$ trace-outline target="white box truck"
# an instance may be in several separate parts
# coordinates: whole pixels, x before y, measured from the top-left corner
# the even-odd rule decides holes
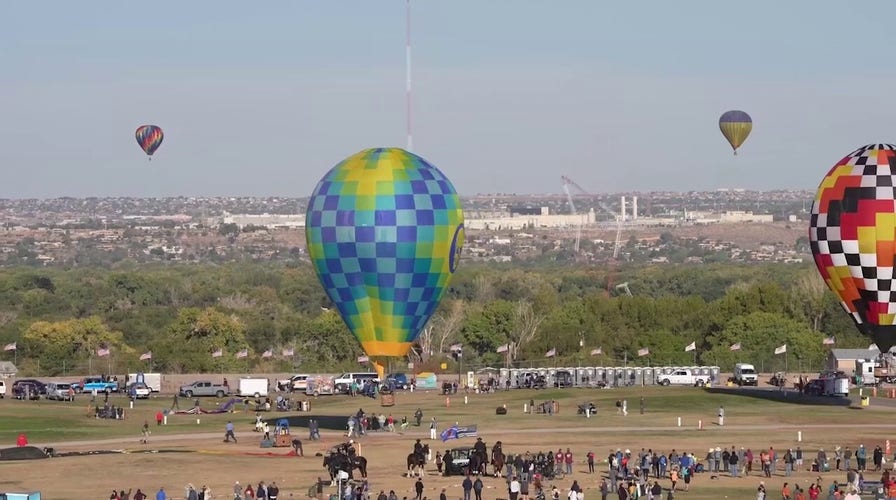
[[[266,378],[244,377],[239,379],[238,395],[242,397],[252,397],[257,398],[262,397],[266,397],[268,393],[269,380]]]
[[[125,388],[136,382],[142,382],[153,392],[161,392],[161,373],[128,373],[124,387]]]

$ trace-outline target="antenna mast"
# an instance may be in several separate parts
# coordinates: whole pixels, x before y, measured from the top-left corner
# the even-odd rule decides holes
[[[412,152],[413,148],[412,128],[411,93],[411,16],[410,0],[406,0],[406,116],[407,138],[407,150]]]

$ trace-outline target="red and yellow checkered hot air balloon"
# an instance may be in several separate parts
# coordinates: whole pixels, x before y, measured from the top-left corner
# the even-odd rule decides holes
[[[869,144],[858,149],[843,158],[829,171],[820,184],[811,212],[810,243],[816,266],[829,288],[836,293],[841,303],[861,332],[873,338],[881,352],[885,352],[896,343],[896,288],[894,284],[894,256],[896,252],[896,152],[896,146],[889,144]]]

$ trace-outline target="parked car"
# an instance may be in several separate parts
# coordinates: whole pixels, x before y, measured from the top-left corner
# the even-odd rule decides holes
[[[230,391],[229,386],[214,383],[210,381],[195,381],[192,384],[181,386],[179,390],[179,395],[189,398],[196,396],[212,396],[220,398],[230,395]]]
[[[5,382],[5,381],[0,380],[0,399],[6,398],[5,397],[7,393],[7,388]]]
[[[136,399],[149,399],[152,389],[146,384],[142,382],[135,382],[127,386],[125,393],[130,397],[132,393]]]
[[[386,385],[394,390],[399,389],[405,390],[410,388],[411,379],[404,373],[393,373],[386,376]]]
[[[32,387],[36,387],[38,394],[46,394],[46,384],[38,380],[34,379],[19,379],[14,382],[13,387],[14,393],[17,387],[22,384],[30,384]]]
[[[17,381],[13,388],[13,392],[15,399],[27,400],[39,400],[41,396],[40,389],[37,385],[32,382],[26,381]]]
[[[62,383],[52,382],[47,385],[47,399],[63,401],[72,401],[74,398],[74,392],[70,383]]]
[[[470,460],[470,456],[473,451],[473,447],[457,447],[447,451],[446,454],[450,453],[451,461],[444,464],[444,476],[461,476],[466,475]]]
[[[100,376],[93,376],[89,377],[86,377],[79,382],[72,385],[76,393],[92,393],[94,390],[98,393],[109,393],[118,392],[119,389],[117,380],[110,380]]]

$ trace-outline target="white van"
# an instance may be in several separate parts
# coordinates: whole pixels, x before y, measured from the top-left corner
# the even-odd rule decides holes
[[[754,365],[745,363],[736,363],[734,371],[734,380],[737,385],[742,386],[758,386],[758,374],[755,369]]]
[[[368,381],[380,382],[379,375],[375,372],[347,372],[334,379],[335,393],[342,394],[346,394],[349,392],[352,382],[362,383]]]

